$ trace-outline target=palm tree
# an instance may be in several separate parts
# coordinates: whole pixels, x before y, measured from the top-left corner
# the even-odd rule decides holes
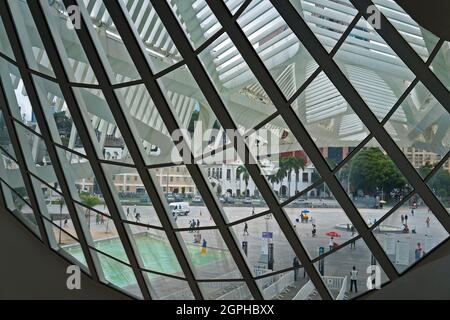
[[[96,196],[86,192],[82,192],[80,195],[81,201],[87,207],[86,216],[87,221],[89,229],[91,225],[90,220],[91,215],[90,214],[91,209],[100,203],[100,201],[99,197]]]
[[[292,168],[294,171],[296,176],[295,187],[295,191],[296,193],[298,189],[298,185],[300,170],[304,171],[306,162],[305,159],[302,157],[292,157]]]
[[[290,197],[291,174],[294,168],[294,164],[293,157],[285,157],[280,159],[280,167],[282,174],[283,172],[284,177],[287,177],[288,189],[288,195],[286,196]]]
[[[247,193],[248,183],[250,178],[249,173],[247,169],[244,165],[240,165],[236,170],[236,177],[241,177],[242,174],[242,179],[244,180],[245,184],[245,189],[244,194],[247,195]]]

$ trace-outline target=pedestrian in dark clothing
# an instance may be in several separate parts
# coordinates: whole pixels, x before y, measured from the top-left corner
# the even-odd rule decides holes
[[[297,281],[298,277],[298,275],[300,264],[299,259],[296,257],[295,256],[293,260],[294,274],[294,281]]]
[[[407,226],[408,220],[408,216],[406,213],[404,219],[405,219],[405,223]]]
[[[248,225],[246,222],[244,225],[244,231],[243,235],[246,236],[244,235],[249,235],[248,229]]]
[[[358,292],[357,287],[357,283],[358,271],[357,271],[355,266],[354,265],[350,273],[351,277],[350,278],[351,282],[350,283],[350,292],[353,292],[353,286],[356,294]]]
[[[401,216],[401,220],[402,226],[404,224],[404,220],[405,220],[403,213]]]

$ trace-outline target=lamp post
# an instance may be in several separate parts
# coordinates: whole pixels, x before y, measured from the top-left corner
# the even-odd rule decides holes
[[[64,202],[63,198],[62,197],[59,201],[60,207],[59,226],[60,224],[59,231],[59,238],[58,243],[61,244],[62,236],[62,210]]]

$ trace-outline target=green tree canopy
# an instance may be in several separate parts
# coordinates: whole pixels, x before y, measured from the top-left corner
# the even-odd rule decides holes
[[[378,148],[368,148],[359,152],[351,161],[348,166],[349,167],[350,181],[353,191],[361,190],[366,194],[374,195],[378,189],[379,190],[383,189],[384,194],[388,195],[394,188],[403,188],[406,184],[406,180],[390,158],[386,155]]]

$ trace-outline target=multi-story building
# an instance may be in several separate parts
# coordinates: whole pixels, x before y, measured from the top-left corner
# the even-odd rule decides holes
[[[408,159],[415,168],[418,169],[428,163],[432,165],[436,164],[442,159],[442,155],[441,155],[412,147],[402,148],[403,153],[404,152]],[[441,167],[445,170],[450,171],[450,161],[448,161]]]

